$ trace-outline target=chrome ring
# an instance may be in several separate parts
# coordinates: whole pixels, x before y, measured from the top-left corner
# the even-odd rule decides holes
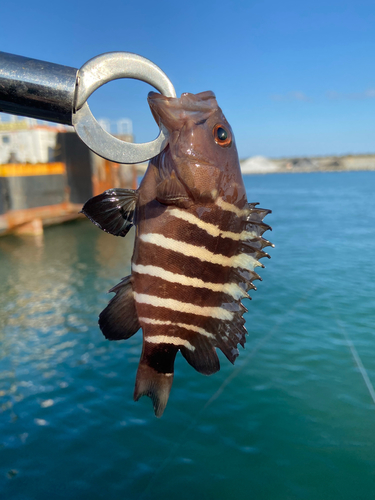
[[[162,125],[158,137],[153,141],[141,144],[127,143],[116,138],[102,128],[92,114],[86,101],[93,92],[101,86],[110,81],[121,78],[131,78],[147,82],[164,95],[168,97],[177,97],[172,83],[161,69],[149,60],[136,54],[125,52],[112,52],[97,56],[83,65],[78,74],[78,85],[76,93],[76,99],[75,110],[73,114],[73,124],[76,132],[81,139],[92,151],[108,160],[118,163],[139,163],[150,159],[157,155],[166,147],[169,136],[168,132]]]

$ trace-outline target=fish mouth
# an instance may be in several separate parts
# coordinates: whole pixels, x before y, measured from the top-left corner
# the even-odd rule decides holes
[[[155,92],[148,93],[148,101],[150,108],[155,120],[159,127],[163,124],[170,132],[180,129],[187,120],[192,120],[195,122],[205,120],[214,112],[218,109],[215,95],[211,90],[197,94],[183,93],[180,98],[168,97]]]

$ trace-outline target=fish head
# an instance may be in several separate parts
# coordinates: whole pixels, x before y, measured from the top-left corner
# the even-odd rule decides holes
[[[207,91],[197,94],[183,93],[180,98],[170,98],[154,92],[149,93],[148,100],[152,113],[158,125],[164,125],[170,134],[168,148],[163,156],[162,177],[173,173],[185,188],[190,199],[194,202],[204,202],[215,201],[219,196],[229,203],[238,203],[242,200],[246,201],[246,195],[241,173],[236,145],[233,132],[222,111],[218,105],[214,92]]]

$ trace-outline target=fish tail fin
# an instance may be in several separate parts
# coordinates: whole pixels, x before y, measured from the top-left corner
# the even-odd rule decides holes
[[[134,400],[137,401],[141,396],[145,395],[150,397],[153,403],[154,410],[156,417],[161,417],[167,404],[173,380],[173,373],[160,373],[147,364],[141,362],[138,368],[134,394]]]

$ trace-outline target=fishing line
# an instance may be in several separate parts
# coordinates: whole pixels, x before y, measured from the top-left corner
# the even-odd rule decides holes
[[[308,291],[307,293],[294,303],[294,304],[275,325],[272,330],[263,337],[257,343],[254,347],[244,359],[242,366],[237,367],[224,381],[217,391],[215,393],[207,402],[203,407],[198,414],[198,416],[207,408],[221,395],[225,388],[232,380],[238,376],[241,371],[245,368],[248,363],[255,355],[260,349],[260,348],[270,340],[282,325],[288,320],[289,316],[293,314],[298,306],[307,299],[318,286],[319,285],[313,285]]]
[[[203,412],[222,394],[224,390],[242,371],[248,363],[267,342],[272,338],[282,325],[286,323],[289,318],[295,311],[301,303],[306,301],[311,294],[318,288],[318,284],[315,284],[299,299],[292,306],[274,326],[273,328],[260,339],[245,358],[243,364],[235,369],[233,371],[223,382],[219,388],[197,413],[195,418],[190,423],[180,435],[180,439],[178,441],[172,448],[170,452],[153,475],[145,489],[139,496],[139,500],[142,500],[155,482],[158,477],[167,466],[173,459],[179,449],[183,444],[184,438],[193,427],[198,423]]]
[[[373,386],[368,375],[368,373],[362,362],[362,361],[354,345],[340,319],[332,307],[332,312],[337,324],[343,335],[351,352],[357,366],[363,378],[365,385],[367,388],[375,406],[375,391]]]

